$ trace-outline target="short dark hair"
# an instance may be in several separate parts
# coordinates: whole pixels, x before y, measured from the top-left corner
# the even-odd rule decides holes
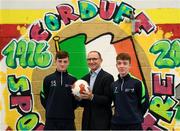
[[[119,60],[128,60],[130,64],[131,62],[131,58],[129,54],[127,53],[119,53],[116,57],[116,61]]]
[[[57,52],[56,53],[55,60],[59,59],[68,58],[69,58],[69,56],[68,52],[64,51],[59,51]]]
[[[96,51],[91,51],[88,53],[97,53],[100,59],[102,59],[100,52]]]

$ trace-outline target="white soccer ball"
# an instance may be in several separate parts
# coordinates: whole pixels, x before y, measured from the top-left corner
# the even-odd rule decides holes
[[[85,90],[85,92],[89,92],[88,86],[89,87],[88,83],[84,80],[77,80],[74,84],[72,89],[72,93],[77,96],[81,96],[79,95],[82,94]]]

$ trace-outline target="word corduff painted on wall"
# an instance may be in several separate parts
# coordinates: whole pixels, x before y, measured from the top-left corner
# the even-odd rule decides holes
[[[109,21],[113,20],[112,21],[116,24],[120,24],[125,18],[128,19],[134,19],[135,23],[134,22],[135,26],[134,33],[141,33],[141,30],[143,30],[148,34],[153,31],[155,27],[145,14],[142,12],[138,14],[134,17],[135,11],[135,9],[131,6],[124,2],[122,2],[119,4],[115,2],[111,2],[103,0],[100,1],[100,5],[98,9],[97,5],[92,2],[84,0],[82,1],[78,1],[79,13],[79,15],[75,13],[74,14],[74,9],[71,5],[65,4],[61,4],[57,6],[56,7],[58,14],[52,13],[46,13],[44,17],[44,22],[47,28],[47,29],[44,28],[42,22],[38,20],[38,23],[34,23],[32,26],[30,30],[29,36],[30,38],[38,41],[43,40],[47,40],[47,41],[51,38],[52,34],[51,31],[57,31],[61,29],[62,21],[65,25],[69,25],[72,21],[76,21],[79,19],[83,20],[81,21],[86,21],[90,20],[94,18],[99,14],[99,17],[104,20]]]

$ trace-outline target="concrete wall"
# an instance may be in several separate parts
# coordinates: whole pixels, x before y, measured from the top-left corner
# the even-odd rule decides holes
[[[56,49],[55,47],[60,48],[69,52],[71,62],[68,71],[79,79],[88,72],[86,57],[87,52],[93,50],[97,50],[102,53],[103,61],[102,67],[109,72],[117,79],[117,71],[115,65],[115,58],[118,53],[123,52],[128,52],[132,58],[132,64],[131,73],[143,81],[147,87],[150,95],[150,107],[145,116],[145,120],[143,124],[143,129],[164,130],[180,130],[180,108],[179,104],[180,96],[180,11],[180,4],[179,0],[166,0],[162,1],[150,0],[127,0],[123,2],[114,0],[109,2],[102,0],[87,1],[65,0],[60,1],[52,0],[2,0],[0,8],[0,98],[0,129],[18,129],[23,130],[42,129],[44,125],[44,110],[40,103],[39,95],[41,88],[43,78],[55,70],[55,66],[53,60]],[[76,109],[76,124],[78,130],[80,128],[82,112],[82,108]],[[59,40],[53,40],[54,37],[59,38]]]

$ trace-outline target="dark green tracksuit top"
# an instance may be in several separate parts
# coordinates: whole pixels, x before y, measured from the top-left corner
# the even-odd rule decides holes
[[[118,74],[118,80],[112,83],[111,88],[111,92],[113,103],[114,101],[115,110],[114,114],[112,118],[112,123],[115,124],[138,124],[143,122],[143,117],[149,106],[149,97],[147,89],[144,85],[143,82],[134,77],[129,74],[125,75],[127,76],[121,78]]]

